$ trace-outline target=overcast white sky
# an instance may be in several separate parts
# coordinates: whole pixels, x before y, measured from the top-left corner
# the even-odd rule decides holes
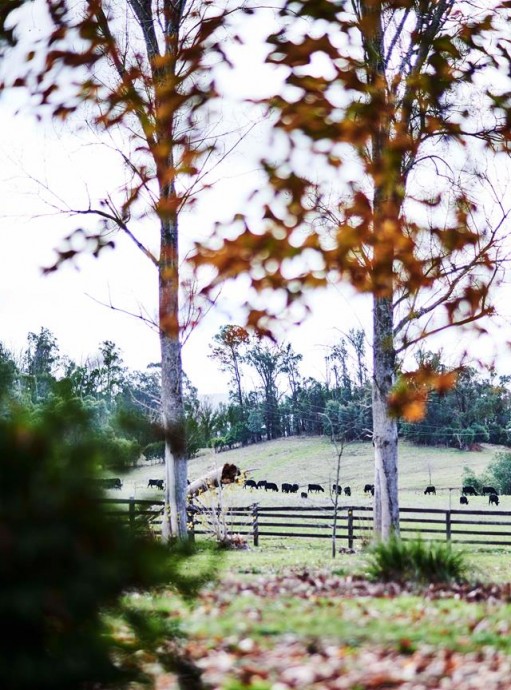
[[[99,260],[83,257],[76,268],[67,267],[49,276],[42,276],[41,268],[52,261],[54,249],[62,238],[77,226],[77,221],[52,212],[48,201],[62,206],[62,201],[80,208],[87,206],[88,196],[102,195],[117,178],[113,157],[83,137],[75,138],[69,128],[38,124],[29,114],[15,114],[19,96],[4,93],[0,99],[0,341],[17,353],[24,348],[28,332],[47,327],[56,335],[62,352],[79,362],[96,352],[101,341],[112,340],[121,348],[126,366],[139,370],[160,357],[158,335],[139,319],[101,305],[102,302],[137,314],[141,309],[149,316],[156,314],[157,278],[155,270],[125,238],[116,236],[116,251],[105,251]],[[323,379],[325,349],[351,328],[365,327],[370,336],[369,299],[334,285],[329,292],[312,297],[312,315],[302,326],[286,331],[285,336],[304,357],[303,373]],[[225,292],[220,298],[217,306],[189,338],[183,352],[185,371],[202,394],[226,392],[227,379],[207,357],[212,337],[223,324],[234,322],[244,295]],[[211,218],[249,177],[239,157],[230,167],[230,175],[219,186],[198,215],[182,217],[181,231],[184,236],[193,236],[216,218]],[[505,334],[500,334],[496,343],[479,340],[475,349],[479,355],[483,350],[490,356],[496,346],[504,353],[500,360],[503,372],[509,373]],[[468,343],[458,334],[448,339],[449,347]],[[502,311],[509,311],[507,293],[503,292]],[[50,192],[40,185],[48,184]]]

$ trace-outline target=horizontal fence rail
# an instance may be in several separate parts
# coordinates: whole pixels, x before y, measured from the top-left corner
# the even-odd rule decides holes
[[[189,527],[191,535],[239,535],[251,539],[256,547],[262,538],[289,538],[332,539],[335,519],[335,536],[337,541],[344,542],[350,548],[371,538],[373,529],[373,509],[369,506],[339,506],[335,515],[334,506],[314,507],[262,506],[255,504],[249,506],[232,507],[223,511],[208,509],[194,509],[189,511]],[[455,543],[470,545],[511,547],[511,511],[407,508],[403,506],[400,510],[400,531],[403,539],[421,538],[433,541],[449,541]],[[133,529],[143,529],[157,535],[161,534],[164,501],[105,498],[100,501],[107,506],[106,512],[113,518],[128,522]]]
[[[133,498],[127,499],[103,498],[99,501],[105,508],[105,514],[124,523],[128,523],[130,528],[134,530],[139,529],[160,536],[161,530],[164,502],[145,499],[137,499]]]
[[[421,538],[432,541],[443,541],[484,546],[511,546],[511,512],[497,511],[400,508],[400,531],[403,539]],[[225,524],[231,533],[251,537],[255,546],[259,545],[260,538],[268,537],[322,539],[333,539],[335,513],[333,506],[311,507],[260,506],[256,504],[251,506],[232,508],[224,513]],[[335,522],[335,539],[344,542],[350,548],[371,538],[373,530],[373,508],[368,506],[338,506]],[[209,534],[212,527],[208,525],[208,511],[193,511],[191,522],[194,534]]]

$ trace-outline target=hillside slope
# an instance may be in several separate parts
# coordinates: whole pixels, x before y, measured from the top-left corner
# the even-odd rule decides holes
[[[206,473],[208,469],[226,463],[233,463],[248,473],[248,478],[273,480],[279,487],[284,482],[298,483],[301,491],[307,491],[308,483],[320,483],[325,489],[325,494],[310,494],[307,500],[312,504],[331,500],[328,491],[335,479],[336,451],[328,439],[315,437],[290,437],[218,453],[208,449],[190,461],[189,475],[192,480]],[[485,444],[480,451],[471,452],[445,448],[417,447],[403,441],[399,447],[399,484],[401,505],[422,505],[424,501],[429,507],[446,507],[450,497],[453,508],[458,506],[464,466],[480,474],[497,453],[504,448]],[[364,484],[373,482],[373,449],[370,441],[346,444],[341,459],[340,485],[351,487],[352,498],[342,497],[343,503],[364,504],[371,501],[363,492]],[[164,467],[160,464],[134,469],[124,480],[124,491],[139,497],[162,495],[147,489],[148,478],[164,478]],[[229,493],[232,504],[243,504],[257,501],[263,503],[291,505],[305,501],[298,496],[237,488]],[[487,497],[470,498],[471,507],[480,508],[487,505]],[[436,486],[437,496],[424,496],[424,489],[430,482]],[[511,497],[502,497],[500,509],[511,509]]]

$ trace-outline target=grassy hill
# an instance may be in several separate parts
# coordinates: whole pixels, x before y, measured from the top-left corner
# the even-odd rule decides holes
[[[207,449],[189,463],[189,477],[193,480],[222,463],[232,463],[248,472],[248,477],[258,480],[267,479],[280,485],[284,482],[298,483],[305,492],[309,483],[320,483],[325,489],[325,494],[309,495],[308,504],[312,505],[331,500],[327,490],[335,480],[336,451],[328,439],[315,437],[291,437],[263,443],[219,453]],[[462,451],[446,448],[417,447],[403,441],[399,447],[399,477],[400,505],[405,506],[423,506],[445,508],[451,499],[453,509],[458,506],[464,466],[478,473],[485,469],[496,453],[504,448],[485,444],[480,451]],[[363,505],[371,501],[363,492],[364,483],[373,483],[373,449],[370,442],[358,442],[346,445],[341,460],[340,485],[352,487],[352,498],[343,497],[342,502]],[[164,466],[159,464],[134,468],[124,479],[123,496],[135,495],[139,498],[163,496],[160,491],[147,489],[148,478],[164,478]],[[263,504],[286,505],[304,504],[300,496],[261,491],[252,491],[236,487],[229,491],[229,502],[239,505],[257,501]],[[471,508],[484,508],[489,503],[486,497],[469,498]],[[430,482],[436,486],[437,496],[424,496],[424,489]],[[500,509],[511,509],[511,497],[502,497]]]

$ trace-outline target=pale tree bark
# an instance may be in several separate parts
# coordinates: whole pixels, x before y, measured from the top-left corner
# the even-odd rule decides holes
[[[373,383],[372,387],[373,407],[373,438],[375,465],[374,522],[374,531],[376,538],[388,539],[390,535],[399,533],[398,470],[398,445],[397,420],[388,415],[388,397],[394,383],[395,359],[393,332],[393,308],[392,299],[375,297],[373,304]]]
[[[159,194],[156,206],[160,221],[160,253],[158,265],[159,303],[159,319],[162,383],[162,419],[165,442],[165,468],[166,480],[165,513],[162,528],[162,537],[166,542],[171,538],[187,539],[187,526],[186,491],[187,485],[187,452],[183,387],[179,290],[180,286],[179,247],[179,199],[176,193],[175,178],[174,142],[177,113],[170,108],[167,99],[173,95],[177,72],[177,54],[179,45],[181,26],[186,0],[176,3],[165,1],[163,15],[163,47],[158,46],[156,23],[158,19],[149,4],[143,4],[138,0],[129,0],[141,28],[148,58],[151,68],[156,118],[147,138],[149,147],[153,154],[158,182]]]
[[[379,172],[374,181],[373,208],[373,230],[375,240],[373,250],[373,372],[372,393],[373,415],[373,439],[375,468],[374,485],[374,537],[386,540],[392,533],[399,534],[398,467],[398,447],[397,420],[389,415],[388,400],[395,378],[394,309],[394,271],[395,249],[393,238],[388,238],[387,226],[398,226],[402,202],[396,189],[404,188],[400,166],[390,167],[385,158],[392,135],[393,109],[390,104],[391,98],[386,76],[384,33],[381,3],[360,2],[361,15],[367,23],[367,30],[363,36],[364,51],[367,64],[367,74],[370,87],[379,89],[383,113],[375,127],[371,140],[370,158],[374,170]]]

